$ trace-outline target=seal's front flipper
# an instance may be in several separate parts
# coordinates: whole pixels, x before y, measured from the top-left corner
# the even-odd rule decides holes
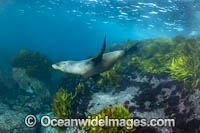
[[[94,64],[96,65],[101,62],[103,55],[104,51],[105,53],[106,43],[106,37],[105,35],[103,46],[101,52],[98,54],[99,55],[91,60],[95,63]]]

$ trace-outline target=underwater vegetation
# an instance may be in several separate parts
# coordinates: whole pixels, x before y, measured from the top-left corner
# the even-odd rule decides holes
[[[191,91],[197,87],[199,81],[198,78],[200,70],[200,41],[193,37],[194,38],[188,38],[176,45],[176,47],[174,51],[174,56],[175,54],[177,55],[173,57],[171,61],[171,63],[169,67],[169,72],[171,77],[177,80],[185,82],[183,83],[186,84],[190,84],[191,88]],[[185,86],[184,90],[188,89]]]
[[[64,119],[69,118],[69,117],[71,113],[71,107],[73,98],[74,98],[71,93],[67,93],[63,88],[60,88],[53,97],[52,112],[57,116],[55,117]]]
[[[77,94],[84,93],[85,89],[84,84],[85,83],[87,79],[85,79],[81,77],[78,75],[76,75],[68,73],[63,73],[60,79],[59,83],[58,87],[59,85],[59,88],[65,88],[65,90],[67,93],[71,93],[75,95],[77,92]]]
[[[110,70],[102,73],[100,75],[99,81],[98,79],[97,84],[98,88],[101,88],[101,90],[106,91],[108,90],[104,90],[109,88],[112,87],[116,88],[114,89],[120,88],[121,85],[123,80],[122,76],[118,73],[116,67],[114,67]]]
[[[126,119],[130,118],[131,114],[124,106],[120,104],[119,106],[113,107],[108,106],[100,111],[99,113],[90,115],[88,116],[91,116],[91,119],[95,119],[97,115],[98,119],[104,119],[105,121],[105,116],[108,116],[109,120],[110,118],[113,119]],[[95,127],[90,126],[90,127],[85,126],[81,127],[86,130],[90,133],[120,133],[131,132],[135,131],[135,128],[129,130],[125,127],[110,127],[102,126],[104,127],[99,126]]]
[[[174,79],[183,82],[185,87],[183,89],[183,90],[187,90],[188,89],[191,91],[198,86],[198,75],[200,68],[200,41],[199,41],[194,37],[184,38],[186,37],[181,36],[177,36],[172,39],[173,40],[169,39],[162,38],[160,39],[156,39],[149,44],[144,45],[139,56],[134,56],[133,55],[132,60],[136,61],[138,65],[138,68],[143,72],[155,74],[158,74],[165,73],[169,75]]]
[[[27,74],[32,77],[38,79],[42,81],[49,82],[51,79],[51,64],[52,64],[50,60],[44,55],[38,52],[34,51],[24,50],[22,50],[14,56],[12,62],[12,66],[14,67],[21,68],[25,69]]]
[[[63,88],[59,88],[55,95],[53,96],[52,107],[52,111],[55,116],[59,119],[65,119],[70,118],[72,108],[71,108],[73,103],[73,99],[76,97],[76,93],[73,97],[72,93],[67,93]],[[62,129],[58,127],[56,129],[59,131],[63,130]]]
[[[59,87],[66,88],[66,90],[69,94],[70,92],[74,93],[75,91],[74,87],[75,89],[78,84],[79,84],[80,80],[80,76],[68,73],[63,73],[60,79],[59,83]]]
[[[119,88],[123,82],[123,75],[127,73],[132,73],[136,72],[147,73],[156,75],[163,74],[171,76],[173,79],[184,83],[184,87],[183,90],[193,91],[197,86],[199,81],[198,79],[198,75],[200,71],[200,42],[197,38],[193,37],[186,37],[179,35],[170,39],[166,38],[150,39],[141,40],[141,44],[138,51],[133,53],[125,58],[123,58],[117,63],[116,63],[112,69],[101,74],[101,78],[99,79],[97,83],[101,88],[105,88],[109,86],[115,88]],[[111,48],[117,49],[124,48],[123,44],[122,44],[118,46],[111,46]],[[129,40],[128,42],[132,45],[137,42]],[[127,40],[124,44],[127,45]]]

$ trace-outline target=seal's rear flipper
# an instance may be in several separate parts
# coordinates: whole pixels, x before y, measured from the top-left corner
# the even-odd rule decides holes
[[[95,63],[95,65],[99,63],[100,62],[101,62],[103,55],[104,51],[105,53],[106,43],[106,37],[105,35],[103,46],[101,52],[98,54],[99,55],[91,60]]]

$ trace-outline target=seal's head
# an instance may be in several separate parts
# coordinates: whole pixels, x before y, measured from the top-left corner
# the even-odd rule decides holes
[[[59,70],[65,72],[66,66],[69,66],[69,63],[66,61],[62,61],[60,62],[52,65],[52,66],[54,69]]]

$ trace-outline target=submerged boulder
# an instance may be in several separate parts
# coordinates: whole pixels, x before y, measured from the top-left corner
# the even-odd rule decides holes
[[[16,98],[20,93],[19,87],[17,83],[13,80],[12,76],[9,72],[5,71],[0,71],[0,101],[11,106],[16,103]]]
[[[24,100],[24,107],[27,107],[33,111],[38,111],[36,112],[43,110],[41,109],[45,106],[44,104],[50,100],[50,96],[49,87],[50,89],[49,85],[44,82],[40,81],[37,79],[31,77],[27,74],[25,69],[17,68],[13,68],[13,78],[18,84],[23,91],[26,92],[26,98]]]

